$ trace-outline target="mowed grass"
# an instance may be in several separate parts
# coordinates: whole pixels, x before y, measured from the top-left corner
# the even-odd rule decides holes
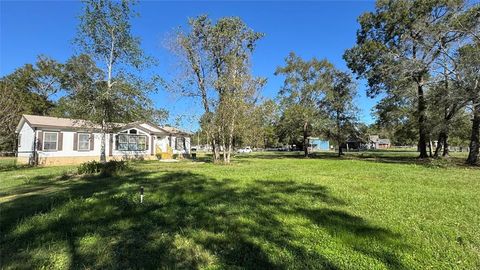
[[[95,176],[80,177],[74,175],[75,167],[5,168],[0,170],[1,268],[90,269],[108,268],[127,269],[137,268],[217,269],[480,269],[480,170],[459,165],[445,166],[445,162],[415,161],[415,153],[370,152],[350,154],[338,159],[333,153],[322,153],[306,160],[295,154],[266,153],[238,156],[233,165],[223,166],[199,162],[162,163],[153,161],[132,163],[132,170],[110,178]],[[139,186],[145,187],[145,203],[139,204]]]

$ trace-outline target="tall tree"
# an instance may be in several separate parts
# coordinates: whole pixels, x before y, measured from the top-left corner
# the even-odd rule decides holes
[[[439,128],[438,137],[438,142],[434,157],[438,157],[443,147],[443,152],[442,156],[448,156],[449,152],[448,141],[452,124],[452,119],[462,112],[469,99],[465,99],[463,93],[462,78],[458,73],[458,49],[473,42],[479,42],[478,33],[480,30],[480,5],[477,4],[470,7],[466,6],[458,12],[453,14],[450,19],[443,24],[438,26],[439,31],[443,33],[451,33],[450,38],[451,42],[440,47],[440,55],[434,63],[432,74],[434,82],[430,85],[431,93],[429,96],[431,106],[430,111],[433,112],[433,117],[439,118],[436,122]]]
[[[110,115],[110,119],[115,122],[126,122],[143,120],[158,123],[165,121],[168,115],[166,111],[154,108],[150,99],[144,95],[145,89],[151,89],[155,86],[136,81],[128,81],[116,78],[116,91],[112,92],[110,98],[115,102],[108,102],[105,98],[106,84],[104,80],[104,73],[88,55],[83,54],[71,58],[66,62],[62,78],[62,86],[66,91],[66,95],[59,99],[56,107],[52,112],[55,116],[95,120],[91,123],[98,124],[101,120],[105,111]]]
[[[139,116],[141,112],[134,110],[144,105],[151,105],[150,101],[146,95],[153,88],[154,84],[145,83],[145,81],[132,73],[131,70],[139,70],[150,61],[143,53],[140,47],[140,40],[131,34],[131,19],[138,15],[133,9],[135,1],[123,0],[119,2],[108,0],[85,0],[77,35],[76,42],[84,53],[88,55],[100,65],[102,81],[95,84],[95,94],[83,100],[91,102],[80,102],[76,104],[94,113],[88,115],[88,119],[100,125],[102,132],[100,161],[106,161],[105,146],[106,135],[115,127],[113,122],[125,119],[117,119],[126,113]],[[119,108],[124,108],[123,113],[119,113]],[[94,97],[98,100],[89,100]],[[123,105],[132,105],[127,107]]]
[[[338,146],[338,155],[342,156],[342,144],[346,143],[349,136],[355,135],[356,114],[358,111],[354,103],[354,98],[356,95],[356,86],[350,74],[334,69],[330,71],[333,79],[331,86],[324,89],[325,94],[320,103],[320,107],[323,115],[326,117],[328,125],[326,125],[327,129],[324,129],[324,133],[332,140],[336,142]]]
[[[202,129],[207,137],[206,139],[211,145],[213,153],[213,161],[216,162],[219,158],[218,139],[215,135],[213,124],[213,108],[215,101],[215,96],[213,86],[214,79],[213,76],[213,64],[207,48],[212,21],[205,15],[194,18],[188,19],[189,27],[188,31],[178,30],[168,44],[169,49],[179,58],[180,72],[172,84],[166,84],[167,88],[184,96],[196,98],[200,99],[204,112],[201,123]]]
[[[430,113],[431,130],[435,131],[438,135],[437,145],[433,157],[438,158],[442,150],[442,157],[449,157],[449,142],[450,132],[453,124],[452,121],[465,107],[468,102],[462,94],[462,90],[456,82],[450,78],[449,72],[445,69],[443,75],[439,75],[444,78],[441,78],[430,86],[430,92],[427,96],[431,106],[427,109]]]
[[[215,163],[219,159],[219,145],[223,150],[223,161],[229,164],[233,145],[233,140],[237,131],[239,115],[255,95],[258,90],[264,83],[264,79],[252,77],[250,69],[250,59],[257,41],[263,36],[248,27],[239,17],[224,17],[214,23],[206,16],[200,16],[189,21],[190,29],[186,32],[178,31],[174,37],[172,49],[182,60],[182,73],[179,79],[174,82],[171,88],[186,96],[199,97],[203,106],[205,114],[202,118],[202,127],[207,133],[214,152],[213,159]]]
[[[234,146],[250,146],[254,148],[263,148],[276,146],[278,142],[276,131],[276,125],[278,121],[278,104],[276,104],[274,100],[267,99],[257,103],[248,104],[243,111],[239,114],[238,125],[238,130],[234,138]]]
[[[15,129],[20,119],[22,114],[26,114],[45,115],[49,114],[55,105],[51,98],[52,95],[59,92],[61,88],[61,77],[63,66],[55,60],[45,56],[39,56],[36,63],[32,64],[27,64],[17,69],[12,73],[0,79],[0,149],[10,151],[15,149]]]
[[[458,58],[459,59],[458,70],[459,82],[461,83],[460,87],[464,88],[466,100],[468,100],[472,109],[472,124],[470,140],[470,149],[467,161],[468,164],[473,165],[477,163],[479,154],[480,144],[480,42],[476,42],[476,43],[462,47],[459,51]]]
[[[427,105],[425,94],[434,62],[440,54],[443,48],[449,46],[458,39],[458,32],[445,31],[444,25],[449,25],[453,17],[465,8],[464,1],[431,1],[423,0],[419,1],[409,0],[390,1],[380,0],[376,2],[376,11],[368,12],[359,17],[361,28],[357,34],[357,45],[353,48],[346,51],[344,57],[349,67],[362,78],[366,78],[369,86],[368,95],[375,96],[383,92],[401,94],[403,89],[410,89],[413,85],[416,89],[415,98],[418,129],[418,144],[421,158],[428,157],[426,144],[428,134],[426,113]]]
[[[415,145],[417,138],[416,133],[417,127],[414,114],[411,108],[413,108],[412,99],[403,96],[395,95],[389,95],[380,100],[374,107],[373,111],[376,117],[376,122],[373,129],[370,133],[370,135],[377,134],[385,138],[390,138],[395,145]]]
[[[296,129],[300,128],[302,136],[301,144],[302,143],[305,157],[309,156],[308,147],[308,138],[314,130],[318,130],[318,124],[321,119],[320,111],[318,105],[325,94],[325,89],[331,85],[332,79],[331,75],[328,71],[334,67],[326,60],[318,60],[314,58],[308,61],[304,60],[292,52],[285,60],[286,62],[285,66],[277,68],[275,74],[285,76],[284,84],[279,92],[281,106],[283,110],[282,122],[284,123],[283,127],[287,129],[286,133],[294,134]]]
[[[0,147],[0,151],[14,151],[15,147],[15,128],[23,111],[24,111],[22,107],[19,103],[19,93],[16,93],[15,88],[8,82],[3,77],[0,81]]]

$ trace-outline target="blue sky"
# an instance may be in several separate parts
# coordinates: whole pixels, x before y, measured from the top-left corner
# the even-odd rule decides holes
[[[265,37],[259,42],[253,57],[253,71],[255,75],[267,77],[268,83],[261,93],[266,97],[274,98],[283,83],[283,78],[274,75],[275,68],[282,65],[289,52],[293,51],[305,58],[315,57],[328,59],[341,69],[348,70],[341,56],[345,49],[352,47],[355,43],[355,35],[358,28],[357,17],[363,13],[374,8],[374,1],[308,1],[304,2],[272,1],[193,1],[147,1],[140,2],[136,9],[141,15],[133,21],[133,33],[142,39],[142,47],[147,54],[158,59],[159,65],[152,71],[167,79],[174,73],[175,59],[163,45],[166,36],[179,26],[185,27],[188,18],[207,13],[213,20],[225,16],[240,16],[253,30],[265,33]],[[33,63],[38,55],[43,54],[64,62],[76,52],[72,44],[82,4],[75,1],[0,1],[0,76],[6,75],[26,63]],[[170,123],[179,115],[185,116],[181,123],[182,127],[194,131],[198,126],[195,120],[201,113],[200,104],[190,99],[177,97],[160,89],[159,93],[151,94],[156,106],[168,109],[171,115]],[[360,120],[367,123],[372,123],[371,109],[376,101],[365,96],[365,87],[363,82],[359,82],[358,96],[356,101],[361,110]]]

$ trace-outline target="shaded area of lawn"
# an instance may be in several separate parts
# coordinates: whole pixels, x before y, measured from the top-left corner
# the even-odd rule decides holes
[[[1,261],[3,267],[22,268],[42,267],[53,268],[156,268],[160,266],[176,268],[196,268],[207,267],[265,269],[336,269],[341,268],[323,253],[345,251],[351,252],[352,265],[380,265],[394,269],[406,269],[397,252],[407,249],[400,234],[371,224],[368,220],[343,210],[346,202],[333,196],[326,187],[318,184],[270,179],[260,179],[241,185],[229,178],[212,178],[200,173],[167,170],[163,172],[154,171],[132,172],[119,177],[105,179],[94,177],[66,179],[66,177],[47,182],[44,176],[31,182],[39,184],[38,188],[23,196],[12,198],[1,204],[2,246]],[[145,186],[146,196],[144,205],[139,203],[138,189],[141,185]],[[9,193],[20,193],[30,189],[24,187]],[[48,192],[42,194],[42,188],[49,188]]]
[[[26,164],[18,164],[17,161],[16,157],[0,157],[0,172],[5,171],[9,171],[23,168],[30,167]]]

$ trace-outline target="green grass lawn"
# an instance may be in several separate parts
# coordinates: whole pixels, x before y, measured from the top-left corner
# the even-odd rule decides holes
[[[480,269],[480,169],[462,166],[459,157],[447,162],[416,161],[414,153],[396,151],[349,154],[341,158],[324,152],[308,160],[292,154],[267,153],[238,156],[233,165],[223,166],[200,162],[161,163],[153,161],[133,163],[131,171],[109,178],[74,176],[75,167],[46,167],[34,168],[10,166],[0,167],[1,268],[44,268],[48,269],[87,268],[132,268],[283,269]],[[145,188],[145,203],[139,204],[139,190],[142,184]]]

